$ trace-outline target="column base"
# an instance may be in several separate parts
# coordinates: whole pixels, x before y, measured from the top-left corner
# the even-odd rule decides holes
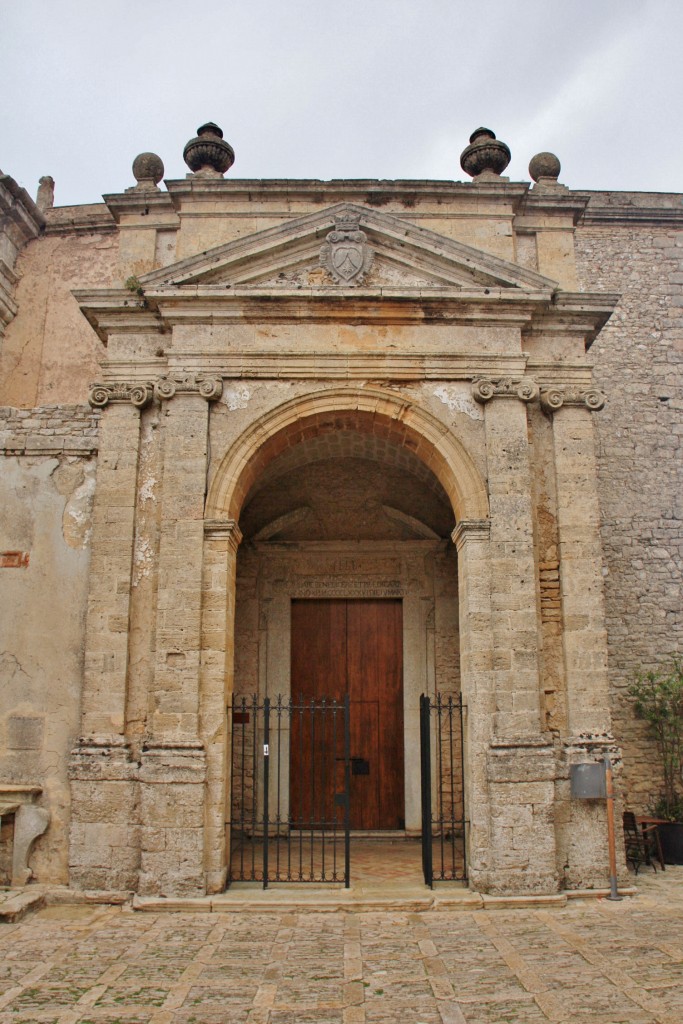
[[[552,894],[560,889],[560,881],[557,869],[554,814],[555,790],[555,754],[552,744],[544,737],[531,737],[494,739],[487,752],[487,776],[490,805],[490,845],[489,864],[483,869],[474,864],[470,873],[471,884],[479,891],[494,895]]]
[[[138,788],[138,764],[132,759],[129,747],[121,737],[83,738],[72,751],[68,770],[72,804],[69,855],[69,884],[78,889],[135,890],[137,886],[139,861]]]
[[[200,742],[160,743],[146,746],[142,753],[140,774],[141,814],[141,861],[138,890],[141,895],[188,896],[206,895],[207,887],[204,860],[204,803],[206,775],[206,754]]]
[[[605,754],[609,755],[613,769],[617,794],[614,811],[616,843],[617,875],[619,884],[630,884],[624,853],[622,818],[622,802],[619,798],[619,778],[621,766],[621,752],[610,733],[598,732],[569,738],[564,741],[557,783],[558,817],[558,861],[563,869],[565,889],[605,888],[609,886],[609,859],[607,833],[607,808],[605,799],[579,799],[571,797],[569,774],[570,764],[602,761]]]

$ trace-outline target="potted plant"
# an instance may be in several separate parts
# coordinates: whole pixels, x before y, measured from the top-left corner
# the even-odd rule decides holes
[[[666,822],[658,825],[665,862],[683,865],[683,659],[675,655],[665,670],[647,672],[639,675],[629,688],[629,693],[634,699],[634,708],[637,715],[647,722],[660,756],[663,784],[661,795],[652,808],[653,816]]]

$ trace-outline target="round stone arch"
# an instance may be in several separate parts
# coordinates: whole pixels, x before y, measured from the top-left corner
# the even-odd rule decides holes
[[[288,447],[305,440],[324,430],[353,427],[381,436],[411,450],[436,476],[450,500],[457,522],[488,520],[488,502],[485,484],[471,457],[459,439],[437,418],[406,399],[378,389],[336,389],[316,392],[284,403],[249,427],[226,453],[209,488],[205,516],[207,520],[226,519],[237,521],[244,501],[252,486],[269,462]]]
[[[463,443],[435,416],[402,396],[377,388],[328,388],[286,401],[250,425],[225,453],[210,484],[206,505],[204,562],[205,590],[202,703],[209,782],[206,807],[208,884],[210,891],[219,891],[225,881],[227,850],[224,823],[230,773],[230,752],[217,727],[234,682],[236,553],[241,537],[238,522],[246,498],[269,464],[287,449],[333,430],[356,430],[409,450],[434,474],[448,496],[457,524],[454,539],[459,548],[463,532],[486,530],[489,514],[487,490],[482,476]],[[482,580],[480,571],[468,587],[460,621],[466,616],[470,598],[477,604]],[[472,675],[467,643],[464,650],[463,679]],[[459,559],[459,577],[464,570],[466,559]]]

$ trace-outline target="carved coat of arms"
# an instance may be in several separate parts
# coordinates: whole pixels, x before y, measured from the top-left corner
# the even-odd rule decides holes
[[[322,265],[330,274],[337,283],[351,285],[360,284],[372,266],[373,254],[367,243],[367,236],[359,227],[360,215],[346,214],[335,219],[335,229],[328,234],[320,252],[320,260]]]

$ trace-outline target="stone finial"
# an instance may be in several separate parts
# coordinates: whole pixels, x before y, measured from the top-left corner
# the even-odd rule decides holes
[[[461,154],[460,163],[463,170],[469,175],[475,178],[486,172],[499,177],[511,161],[511,152],[507,145],[496,139],[494,132],[482,126],[473,132],[469,139],[470,144]]]
[[[132,171],[137,183],[135,188],[139,190],[154,190],[158,189],[158,182],[162,180],[164,173],[164,165],[160,157],[156,154],[149,152],[143,152],[137,156],[133,162]]]
[[[533,181],[539,182],[541,178],[547,179],[556,182],[559,177],[561,166],[560,162],[557,156],[550,152],[541,152],[533,156],[529,164],[529,173]]]
[[[209,122],[197,128],[197,137],[190,140],[186,145],[183,152],[183,159],[194,173],[209,177],[222,177],[234,162],[235,156],[234,151],[230,145],[223,140],[223,131],[215,123]]]
[[[54,204],[54,199],[55,181],[50,175],[39,178],[39,186],[37,194],[36,204],[39,210],[44,211],[53,208]]]

